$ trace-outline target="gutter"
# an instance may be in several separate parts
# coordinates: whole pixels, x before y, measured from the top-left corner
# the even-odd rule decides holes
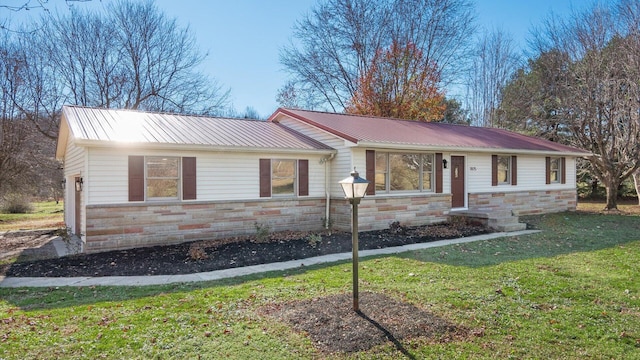
[[[409,144],[400,144],[360,141],[354,146],[359,147],[382,149],[399,150],[433,151],[450,152],[464,152],[487,153],[523,154],[536,155],[547,155],[552,154],[556,156],[561,155],[567,156],[586,157],[593,155],[586,151],[582,152],[578,151],[567,151],[550,149],[546,150],[508,149],[510,148],[493,148],[471,147],[443,146],[431,145]]]
[[[330,148],[325,149],[317,148],[311,148],[273,147],[239,146],[218,145],[204,144],[189,144],[167,143],[126,142],[111,142],[99,140],[93,140],[79,139],[74,141],[76,146],[117,149],[173,150],[194,151],[203,151],[210,152],[214,151],[231,152],[258,153],[270,152],[300,154],[330,154],[335,155],[337,150]]]
[[[328,156],[324,157],[320,160],[320,164],[325,164],[325,194],[326,198],[325,211],[325,218],[324,225],[325,229],[329,230],[330,218],[330,198],[331,200],[330,193],[330,163],[334,158],[336,154],[335,151]]]

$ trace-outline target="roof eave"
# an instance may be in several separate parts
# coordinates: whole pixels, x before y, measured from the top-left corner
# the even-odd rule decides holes
[[[288,148],[259,147],[241,146],[221,146],[201,144],[183,144],[161,143],[116,142],[111,141],[91,140],[84,139],[82,140],[76,140],[76,145],[88,147],[131,148],[139,149],[158,150],[167,149],[189,151],[205,151],[209,152],[214,151],[237,152],[247,152],[251,153],[258,152],[262,153],[267,152],[306,154],[317,154],[328,155],[337,153],[336,149],[310,149]]]
[[[550,155],[548,154],[582,157],[587,157],[592,155],[591,153],[583,152],[552,150],[534,150],[520,149],[498,148],[463,147],[459,146],[447,146],[429,145],[413,144],[387,143],[364,141],[359,141],[355,147],[379,148],[397,150],[437,151],[448,152],[502,153],[511,154]]]
[[[56,149],[55,158],[61,162],[65,156],[68,139],[70,133],[68,124],[64,113],[61,116],[58,134],[56,145]]]

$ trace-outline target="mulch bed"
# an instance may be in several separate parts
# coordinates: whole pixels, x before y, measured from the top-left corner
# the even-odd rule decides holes
[[[12,264],[0,266],[0,275],[16,277],[52,277],[165,275],[186,274],[292,260],[351,251],[351,234],[343,232],[316,234],[297,232],[271,233],[262,239],[255,236],[241,237],[218,240],[209,240],[165,246],[149,247],[92,254],[73,255],[60,258],[35,261],[18,261]],[[400,226],[396,224],[385,230],[364,232],[359,232],[359,250],[374,249],[482,234],[490,231],[479,225],[460,222],[453,224],[442,224],[409,228]]]
[[[397,349],[407,357],[412,358],[411,349],[406,349],[407,340],[421,338],[431,344],[465,340],[478,332],[457,326],[431,313],[410,304],[398,301],[383,294],[369,292],[359,293],[359,313],[353,310],[352,294],[348,293],[299,301],[265,305],[257,311],[262,315],[271,317],[286,323],[298,332],[308,335],[315,347],[326,353],[364,351],[391,341]]]

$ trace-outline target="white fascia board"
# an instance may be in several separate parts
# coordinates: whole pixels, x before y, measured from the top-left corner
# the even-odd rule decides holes
[[[197,151],[215,151],[253,153],[253,152],[260,153],[270,152],[285,153],[308,154],[320,154],[329,155],[337,153],[337,150],[331,149],[306,149],[284,148],[269,148],[238,146],[239,147],[227,146],[199,145],[173,144],[161,143],[144,143],[122,142],[108,142],[97,140],[79,140],[75,143],[80,146],[108,148],[127,148],[136,149],[159,150],[165,149],[170,150]]]
[[[594,155],[590,153],[576,152],[568,152],[548,150],[549,151],[537,150],[514,149],[496,148],[459,147],[449,146],[451,147],[427,145],[413,144],[382,143],[378,142],[358,142],[357,147],[375,148],[379,149],[400,150],[428,151],[466,153],[490,153],[519,154],[542,155],[558,155],[582,157],[588,157]]]

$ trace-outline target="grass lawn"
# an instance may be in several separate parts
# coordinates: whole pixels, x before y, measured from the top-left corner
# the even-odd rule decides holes
[[[56,228],[64,227],[63,212],[63,202],[56,203],[55,201],[49,201],[47,202],[36,202],[32,204],[34,210],[26,214],[12,214],[0,213],[0,231],[17,230],[27,229],[31,230],[33,229]]]
[[[240,359],[394,358],[543,359],[640,359],[640,215],[607,215],[577,212],[548,215],[528,219],[544,232],[537,234],[409,252],[394,256],[361,259],[360,291],[378,292],[414,305],[471,331],[471,338],[436,344],[420,337],[400,340],[406,353],[401,353],[392,342],[360,353],[323,354],[317,351],[306,334],[293,332],[284,322],[259,315],[258,309],[263,305],[351,292],[351,262],[345,262],[206,283],[142,287],[104,287],[29,289],[0,289],[0,358],[5,359],[123,359],[235,358]]]

